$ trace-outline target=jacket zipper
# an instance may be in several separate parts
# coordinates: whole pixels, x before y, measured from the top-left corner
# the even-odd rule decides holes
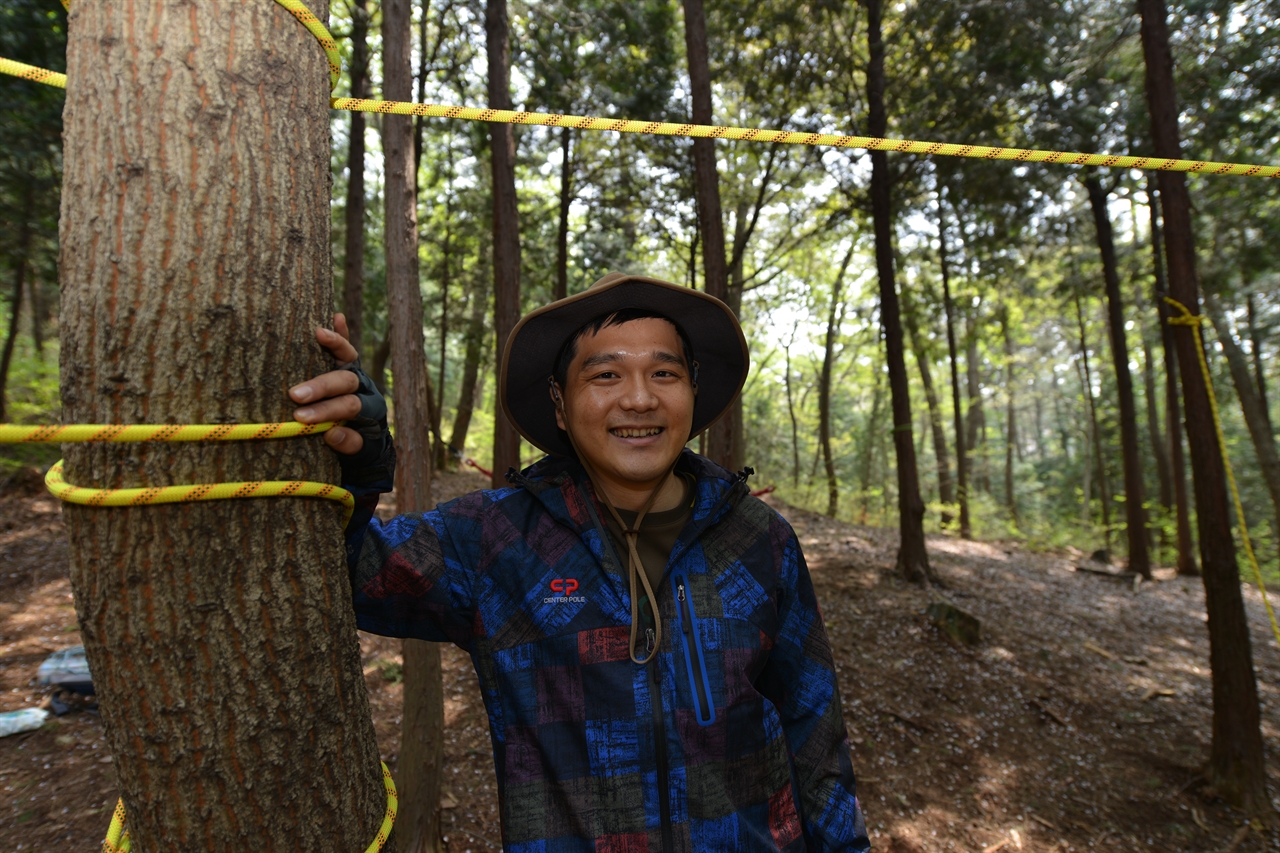
[[[703,655],[693,616],[693,606],[687,595],[683,576],[675,579],[678,605],[682,630],[683,647],[691,689],[694,695],[696,718],[700,726],[710,726],[715,720],[714,699],[710,693]]]
[[[658,657],[654,657],[648,665],[651,678],[651,702],[654,732],[655,754],[660,813],[660,827],[663,853],[671,853],[674,849],[669,791],[669,771],[665,720],[662,701],[661,676]],[[653,629],[646,629],[647,650],[652,650],[655,636]]]

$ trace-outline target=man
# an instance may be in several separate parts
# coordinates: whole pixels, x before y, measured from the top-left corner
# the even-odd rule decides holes
[[[475,492],[424,514],[401,515],[384,524],[372,517],[378,491],[388,491],[394,460],[371,382],[349,369],[331,372],[291,390],[302,422],[347,418],[358,429],[334,428],[325,439],[346,458],[343,477],[362,499],[348,529],[348,551],[358,625],[377,634],[454,642],[472,655],[489,716],[501,804],[503,844],[507,851],[866,851],[869,847],[858,803],[831,652],[798,541],[784,518],[750,495],[745,481],[683,447],[724,414],[748,374],[748,352],[737,320],[724,304],[705,294],[654,279],[611,273],[588,290],[528,314],[510,335],[499,379],[503,411],[526,439],[550,455],[521,473],[508,472],[511,488]],[[339,332],[319,331],[320,341],[343,363],[357,355]]]

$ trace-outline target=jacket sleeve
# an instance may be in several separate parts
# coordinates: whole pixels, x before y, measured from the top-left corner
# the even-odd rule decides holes
[[[796,537],[790,529],[782,553],[777,599],[778,631],[768,661],[757,681],[757,689],[777,707],[792,758],[795,780],[800,796],[800,810],[808,849],[817,853],[863,851],[871,849],[856,791],[848,738],[843,718],[832,653],[819,610],[813,585]]]
[[[386,636],[450,642],[469,649],[475,610],[472,593],[472,573],[466,569],[448,534],[447,513],[438,508],[432,512],[403,514],[384,523],[374,516],[380,494],[392,490],[396,455],[389,439],[377,459],[360,466],[343,461],[343,485],[355,495],[356,507],[346,529],[346,552],[358,629]]]

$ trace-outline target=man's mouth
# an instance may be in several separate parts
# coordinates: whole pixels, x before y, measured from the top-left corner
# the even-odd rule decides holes
[[[664,428],[660,427],[648,427],[644,428],[614,428],[610,429],[611,434],[623,438],[640,438],[654,436],[663,432]]]

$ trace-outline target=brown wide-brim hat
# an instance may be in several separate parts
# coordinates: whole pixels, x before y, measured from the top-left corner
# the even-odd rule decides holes
[[[556,360],[567,340],[595,318],[630,309],[642,309],[666,316],[679,325],[689,338],[698,372],[691,436],[698,434],[716,422],[728,411],[745,383],[749,368],[749,352],[740,324],[728,306],[714,296],[662,280],[611,272],[582,292],[530,312],[515,326],[505,346],[500,375],[499,396],[503,411],[523,437],[546,453],[564,456],[574,453],[565,433],[557,427],[548,379],[553,373]]]

